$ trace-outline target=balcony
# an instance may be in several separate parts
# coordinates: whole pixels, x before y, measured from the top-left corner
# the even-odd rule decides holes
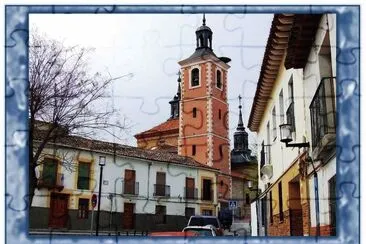
[[[202,189],[201,192],[201,200],[206,201],[213,201],[213,196],[214,196],[212,188],[210,191],[209,191]]]
[[[322,79],[320,84],[316,92],[310,105],[311,123],[312,146],[314,158],[323,158],[335,149],[336,133],[336,108],[335,89],[335,85],[336,77],[326,77]]]
[[[154,184],[154,191],[153,195],[155,196],[166,197],[170,197],[170,186],[168,185]]]
[[[42,188],[46,188],[50,190],[52,189],[56,189],[59,191],[61,191],[64,187],[63,181],[64,177],[65,176],[61,173],[49,174],[44,174],[43,171],[40,171],[40,176],[37,181],[37,187],[38,189]]]
[[[198,199],[198,190],[197,188],[189,187],[185,187],[184,189],[185,195],[184,193],[184,198],[188,200],[190,199],[193,200]]]
[[[137,196],[139,193],[139,182],[131,181],[122,181],[122,193],[128,195],[133,195]]]

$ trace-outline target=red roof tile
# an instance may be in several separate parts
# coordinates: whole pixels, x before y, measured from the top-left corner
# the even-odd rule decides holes
[[[177,118],[175,119],[170,119],[148,130],[137,134],[135,136],[136,139],[142,138],[146,136],[151,136],[158,135],[175,133],[179,133],[179,119]]]

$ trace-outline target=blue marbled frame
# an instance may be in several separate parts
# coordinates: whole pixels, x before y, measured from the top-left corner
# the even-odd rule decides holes
[[[225,5],[208,6],[198,5],[194,6],[178,5],[105,6],[99,5],[86,6],[78,5],[44,5],[12,6],[8,5],[5,10],[6,14],[5,20],[5,102],[6,114],[5,131],[6,143],[5,147],[6,159],[6,203],[6,220],[5,239],[7,243],[30,243],[36,241],[40,243],[68,243],[73,242],[84,243],[98,243],[102,240],[111,243],[139,241],[148,242],[154,242],[148,238],[139,238],[129,239],[125,237],[95,237],[59,236],[35,237],[28,235],[28,187],[27,182],[28,175],[27,124],[28,108],[27,92],[28,86],[28,51],[27,47],[28,33],[28,15],[32,13],[93,13],[97,14],[130,13],[225,13],[327,13],[331,12],[337,14],[337,90],[340,95],[337,99],[337,180],[338,207],[337,218],[337,237],[229,237],[220,241],[230,241],[252,243],[291,243],[296,242],[317,243],[360,243],[360,92],[360,6],[318,6],[310,5],[306,6],[290,5],[277,6]],[[173,239],[158,239],[162,242],[171,243]],[[209,242],[213,240],[200,239],[195,241]]]

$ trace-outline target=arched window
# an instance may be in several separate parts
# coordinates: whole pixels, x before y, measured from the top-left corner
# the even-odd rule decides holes
[[[191,87],[199,86],[199,70],[198,68],[194,68],[191,72]]]
[[[221,75],[221,71],[219,70],[217,70],[216,75],[216,79],[217,83],[216,84],[217,88],[221,89],[222,87]]]

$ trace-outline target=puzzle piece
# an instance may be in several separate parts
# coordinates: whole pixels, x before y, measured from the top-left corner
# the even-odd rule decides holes
[[[260,67],[261,61],[252,61],[254,55],[246,55],[249,50],[266,47],[262,45],[246,45],[245,41],[247,36],[246,30],[239,23],[245,21],[248,15],[243,14],[239,15],[226,15],[223,22],[224,29],[234,36],[233,41],[241,40],[236,43],[226,43],[215,49],[222,53],[227,53],[234,49],[240,55],[241,67],[246,72],[257,72]],[[6,108],[14,120],[19,121],[18,111],[26,111],[27,97],[27,89],[24,85],[25,79],[21,78],[7,79],[5,95],[10,99],[14,99],[18,107]],[[341,105],[340,114],[345,115],[353,104],[355,96],[360,96],[359,81],[350,74],[350,77],[340,75],[336,98],[348,106]],[[171,77],[175,72],[172,65],[184,57],[184,48],[193,49],[194,45],[184,43],[184,27],[190,36],[198,25],[181,25],[179,44],[165,45],[166,49],[172,50],[171,56],[164,60],[162,71]],[[339,178],[337,199],[342,208],[350,206],[349,201],[353,199],[360,199],[359,184],[355,178],[346,181],[342,174]],[[352,172],[357,171],[360,151],[360,145],[352,143],[348,145],[337,146],[337,159],[341,168],[352,167]],[[11,125],[7,125],[7,134],[13,138],[6,141],[7,153],[17,154],[19,152],[24,152],[28,143],[26,139],[27,129],[22,130],[14,124],[9,131]],[[153,116],[163,111],[162,104],[166,104],[171,98],[170,96],[155,98],[153,110],[147,107],[150,103],[146,97],[138,96],[127,96],[131,103],[138,100],[140,112]],[[28,195],[17,194],[12,189],[6,193],[7,211],[24,215],[28,207]],[[343,69],[339,66],[348,66],[355,68],[359,63],[359,47],[352,47],[348,49],[337,47],[337,69]],[[28,30],[21,27],[12,30],[8,36],[5,49],[15,48],[18,44],[28,46],[27,40]],[[245,78],[236,83],[230,80],[232,86],[241,87],[240,92],[246,100],[244,104],[249,103],[255,94],[245,92],[256,87],[257,81]],[[114,201],[114,214],[112,218],[116,217],[117,208],[122,208],[121,203],[117,202],[118,186],[125,177],[118,177],[112,182],[113,189],[112,193]],[[150,48],[160,45],[160,31],[151,31],[145,37],[146,44]],[[22,234],[21,229],[25,229],[24,219],[17,215],[11,221],[11,227],[17,234]],[[112,220],[112,224],[102,223],[100,227],[102,231],[112,229],[115,236],[111,241],[119,242],[118,232],[119,226]],[[119,11],[116,5],[87,8],[95,13],[114,13]],[[166,171],[170,177],[188,177],[187,172],[175,172],[174,167],[168,164]],[[343,142],[349,137],[354,136],[354,127],[346,121],[344,125],[346,134],[342,134]],[[74,8],[53,6],[51,12],[56,13],[72,13]],[[135,169],[134,163],[116,161],[116,167]],[[235,107],[230,109],[230,118],[235,118],[232,127],[226,128],[231,130],[236,128],[237,111]],[[149,200],[146,200],[142,208],[144,212],[155,215],[155,210],[149,207]],[[61,238],[50,229],[49,242],[57,242]],[[240,240],[246,243],[248,234],[245,228],[238,228],[236,232],[241,232],[243,236]],[[184,126],[182,130],[197,129],[202,128],[202,123],[198,125],[188,124]],[[216,184],[225,188],[223,198],[227,197],[229,186],[218,181]],[[247,6],[237,7],[238,12],[247,13]],[[20,56],[15,62],[26,63],[25,56]],[[331,29],[335,27],[335,19],[329,19],[329,25]],[[236,99],[235,95],[227,100],[230,104],[234,104]],[[179,201],[180,195],[172,195],[170,200]],[[156,203],[165,204],[164,199],[159,198]],[[277,208],[278,203],[273,200],[272,207]],[[318,12],[313,6],[309,6],[310,11]],[[158,222],[158,217],[151,217],[153,222]],[[92,184],[96,186],[97,179],[92,179]],[[80,197],[82,193],[69,195],[71,196]],[[46,193],[37,197],[50,197]],[[351,214],[353,210],[348,208],[346,213]],[[311,79],[314,74],[311,74],[304,79]],[[222,151],[217,160],[221,160],[223,156]],[[195,19],[200,20],[196,15],[190,15]],[[244,114],[248,114],[249,109],[244,109]],[[197,113],[199,118],[202,113],[199,109]],[[325,215],[327,211],[320,211],[321,215]],[[81,11],[84,7],[78,7],[77,12]],[[224,143],[219,146],[226,147],[229,145]],[[344,174],[348,176],[350,172],[345,170]],[[178,47],[180,53],[173,52]],[[164,139],[160,134],[157,140]],[[184,207],[192,206],[185,202]],[[183,4],[180,11],[185,12]],[[239,201],[246,201],[243,196]],[[104,193],[103,198],[110,197]],[[322,240],[315,238],[316,243]],[[205,146],[203,143],[196,146]],[[147,145],[147,141],[141,143]],[[91,189],[93,193],[97,189]],[[21,69],[22,74],[26,71]],[[13,163],[18,166],[22,164]],[[330,199],[319,199],[324,201]],[[186,113],[190,115],[191,111]],[[297,99],[302,97],[294,97]],[[223,117],[229,116],[225,114]],[[68,167],[65,163],[64,167]]]

